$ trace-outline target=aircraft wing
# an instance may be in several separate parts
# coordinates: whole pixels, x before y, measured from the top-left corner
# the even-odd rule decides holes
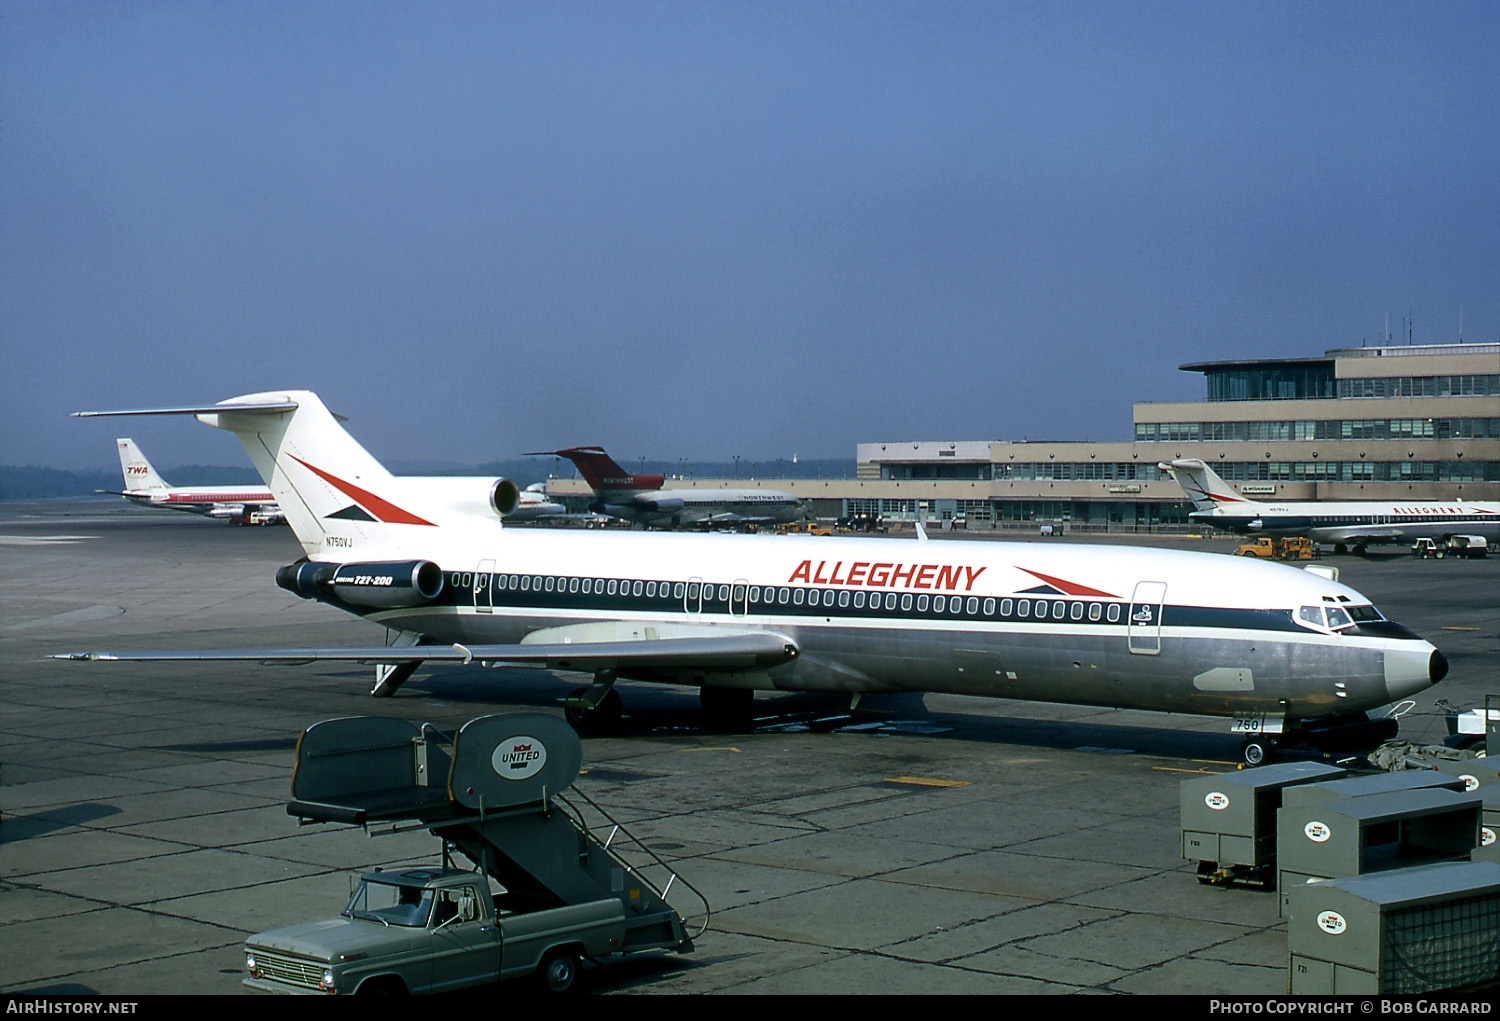
[[[584,672],[612,669],[705,669],[719,671],[765,669],[794,660],[801,650],[791,638],[771,632],[751,632],[702,637],[571,643],[376,646],[340,648],[262,648],[58,653],[48,658],[80,661],[241,661],[291,665],[319,662],[351,662],[365,664],[394,664],[410,662],[441,662],[528,666]]]

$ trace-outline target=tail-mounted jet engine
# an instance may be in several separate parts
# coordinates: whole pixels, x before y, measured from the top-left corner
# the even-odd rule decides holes
[[[506,478],[497,478],[490,489],[488,502],[493,510],[503,518],[514,512],[520,504],[520,489],[516,483]]]
[[[303,561],[279,569],[276,575],[277,585],[304,598],[326,601],[331,597],[347,604],[383,608],[415,607],[431,603],[442,593],[445,578],[440,567],[429,561],[354,563],[339,565]]]

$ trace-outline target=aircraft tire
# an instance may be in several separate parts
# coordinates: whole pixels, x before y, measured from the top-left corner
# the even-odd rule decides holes
[[[1247,768],[1253,768],[1270,763],[1275,760],[1275,745],[1271,742],[1261,739],[1250,739],[1245,742],[1241,750],[1241,761]]]

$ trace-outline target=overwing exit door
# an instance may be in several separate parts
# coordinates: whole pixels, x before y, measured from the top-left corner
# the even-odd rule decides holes
[[[1127,622],[1127,636],[1129,653],[1143,655],[1158,655],[1161,650],[1161,624],[1166,584],[1155,581],[1141,581],[1135,586]]]

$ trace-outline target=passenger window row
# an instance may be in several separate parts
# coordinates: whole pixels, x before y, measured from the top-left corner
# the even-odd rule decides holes
[[[1042,598],[1004,598],[886,592],[844,588],[820,588],[626,579],[612,579],[456,572],[449,575],[452,588],[459,592],[483,592],[488,581],[495,603],[503,603],[505,593],[626,598],[681,605],[688,612],[704,609],[722,612],[725,605],[742,614],[755,608],[763,612],[841,610],[873,615],[895,612],[949,618],[1119,623],[1123,618],[1122,603]]]

